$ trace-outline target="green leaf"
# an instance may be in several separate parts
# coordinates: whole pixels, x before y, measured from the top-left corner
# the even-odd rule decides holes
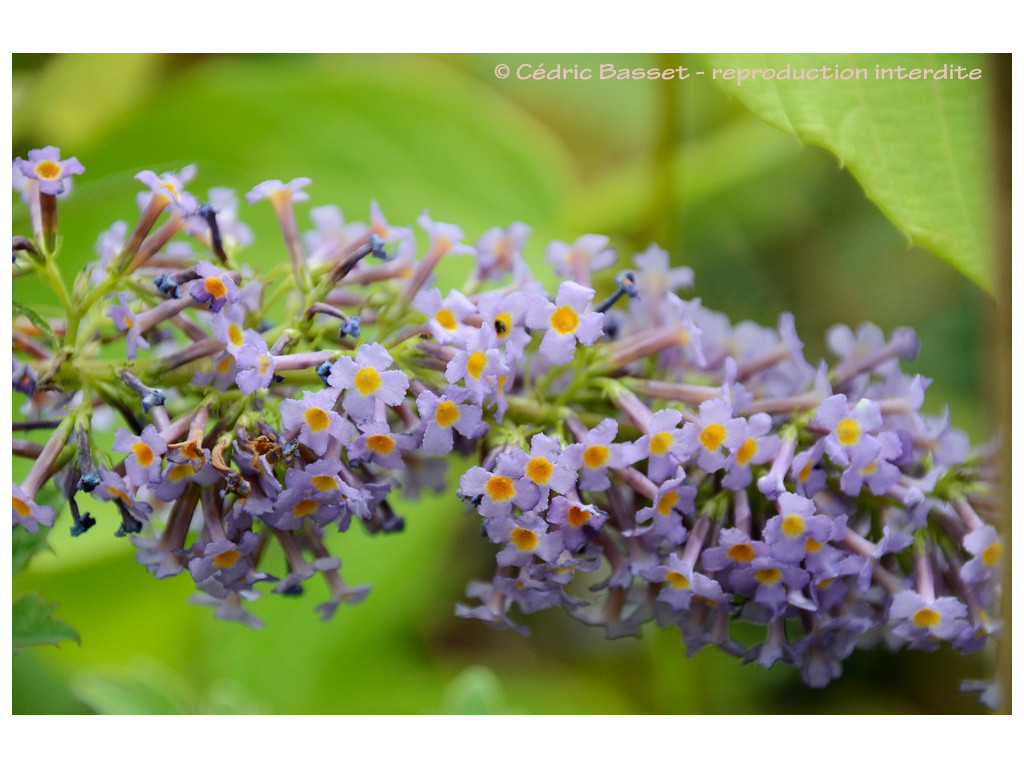
[[[17,573],[25,569],[33,556],[38,552],[51,549],[47,542],[47,538],[51,529],[45,526],[39,526],[35,534],[20,526],[16,526],[12,532],[12,572]]]
[[[798,137],[803,143],[824,148],[835,154],[862,186],[866,194],[911,241],[932,250],[988,291],[992,289],[988,192],[990,177],[986,59],[978,55],[847,55],[717,54],[709,57],[709,76],[722,69],[714,81],[764,120]],[[940,70],[945,64],[982,70],[982,79],[893,79],[881,76],[885,70],[895,68]],[[816,69],[833,72],[853,71],[852,79],[794,79],[791,74]],[[749,76],[737,83],[739,70],[773,70],[773,79]],[[724,70],[736,70],[729,80],[723,78]],[[788,71],[789,79],[777,76]]]
[[[42,331],[55,349],[60,346],[48,322],[36,312],[27,306],[13,299],[12,304],[14,315],[23,315],[31,321],[38,329]]]
[[[43,601],[36,595],[26,595],[19,598],[14,602],[12,612],[12,636],[15,649],[30,645],[58,644],[62,641],[71,640],[81,642],[78,633],[68,625],[50,617],[56,606]]]

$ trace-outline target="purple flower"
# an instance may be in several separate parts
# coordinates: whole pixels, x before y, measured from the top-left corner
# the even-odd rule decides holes
[[[239,302],[223,307],[223,310],[212,315],[210,323],[214,336],[225,345],[230,354],[236,355],[244,343],[244,325],[245,313]]]
[[[190,164],[177,173],[167,173],[158,175],[152,171],[147,170],[136,174],[135,178],[150,188],[152,195],[163,199],[185,214],[193,214],[198,208],[198,203],[194,196],[184,191],[184,184],[191,180],[195,173],[195,166]],[[151,198],[140,199],[141,207],[146,208]]]
[[[148,503],[136,501],[124,478],[120,475],[110,470],[100,470],[101,483],[90,493],[95,497],[104,501],[120,501],[129,511],[132,516],[143,522],[147,522],[152,514],[152,508]]]
[[[426,211],[417,218],[417,224],[428,234],[430,240],[429,251],[435,256],[449,253],[462,254],[469,254],[473,252],[471,247],[462,243],[464,235],[461,229],[457,226],[432,220]]]
[[[198,466],[189,460],[179,462],[169,462],[166,469],[156,482],[152,483],[154,496],[159,500],[169,502],[178,499],[192,483],[204,486],[212,485],[220,480],[221,476],[208,461]]]
[[[557,496],[552,500],[546,515],[548,522],[559,526],[565,547],[574,553],[584,547],[603,526],[607,519],[607,514],[593,505],[583,503],[564,496]]]
[[[453,343],[467,332],[467,326],[463,323],[467,317],[476,312],[476,306],[459,291],[451,290],[446,298],[442,300],[441,292],[438,288],[422,289],[414,298],[414,307],[428,317],[428,325],[434,338],[441,344]]]
[[[853,408],[849,407],[846,396],[841,393],[827,398],[823,401],[817,412],[817,419],[830,433],[824,440],[825,450],[833,461],[840,466],[849,466],[852,460],[851,456],[853,452],[867,453],[877,449],[876,440],[868,434],[882,426],[882,418],[878,402],[862,398]]]
[[[769,555],[769,546],[762,541],[752,541],[749,535],[735,528],[721,530],[718,539],[718,546],[706,549],[701,556],[701,561],[705,570],[715,572],[724,570],[751,563],[756,557]]]
[[[699,419],[697,423],[688,422],[684,427],[681,442],[688,455],[697,457],[697,465],[707,472],[713,472],[725,466],[726,460],[723,449],[733,452],[739,451],[745,439],[746,425],[744,418],[733,418],[733,406],[721,398],[703,401],[699,407]]]
[[[765,523],[764,539],[771,547],[772,554],[781,559],[792,562],[798,562],[803,559],[806,553],[814,550],[830,538],[833,530],[833,520],[829,516],[816,514],[816,508],[812,500],[793,493],[785,492],[779,496],[777,503],[779,512]]]
[[[130,294],[125,291],[118,294],[119,305],[110,306],[109,314],[118,329],[128,332],[127,341],[127,355],[129,359],[134,359],[137,354],[138,347],[141,346],[145,349],[149,349],[150,345],[142,336],[137,327],[138,316],[129,308],[129,302],[132,298]]]
[[[539,295],[535,296],[526,316],[527,327],[545,330],[539,352],[554,365],[565,365],[573,360],[577,340],[585,346],[592,346],[603,334],[603,314],[596,312],[587,312],[586,308],[594,296],[594,290],[569,280],[560,286],[554,303]]]
[[[249,557],[258,545],[259,537],[251,531],[246,531],[237,544],[226,538],[206,544],[199,543],[195,546],[198,556],[189,561],[189,569],[195,581],[199,583],[214,577],[221,584],[229,588],[241,581],[252,567]]]
[[[465,349],[458,349],[446,367],[445,374],[447,381],[451,384],[463,381],[472,401],[482,405],[490,397],[500,391],[499,383],[511,374],[509,367],[503,362],[501,352],[491,347],[484,333],[478,332],[464,338]]]
[[[690,459],[682,444],[683,430],[676,428],[682,418],[682,413],[674,409],[662,409],[653,414],[650,419],[647,433],[637,441],[637,448],[648,456],[648,476],[654,483],[661,483],[673,476],[680,465]]]
[[[685,513],[693,513],[697,489],[694,485],[685,485],[686,474],[680,467],[677,474],[660,485],[657,490],[651,507],[640,509],[636,515],[637,523],[643,523],[654,520],[649,532],[659,539],[677,546],[685,541],[688,533],[681,516]]]
[[[359,429],[363,434],[349,446],[348,453],[350,461],[368,461],[389,469],[401,469],[405,466],[401,452],[416,449],[416,438],[411,435],[393,433],[387,422],[366,420],[359,424]]]
[[[472,467],[460,478],[460,493],[464,498],[480,499],[479,513],[486,518],[511,515],[513,504],[522,510],[530,510],[535,507],[541,495],[536,485],[524,477],[526,468],[526,454],[520,450],[510,450],[498,455],[493,473],[481,467]]]
[[[562,457],[565,464],[574,469],[582,469],[581,488],[585,490],[602,491],[610,487],[609,469],[624,468],[639,460],[642,455],[635,443],[612,443],[618,431],[618,423],[613,419],[605,419],[586,434],[582,442],[568,446],[564,451]]]
[[[38,180],[40,193],[52,195],[61,194],[64,190],[64,180],[73,175],[82,174],[85,169],[75,157],[61,160],[59,148],[52,146],[48,146],[42,149],[29,150],[27,161],[18,157],[17,163],[21,172],[25,177]]]
[[[139,436],[124,428],[118,428],[113,445],[114,450],[129,452],[129,456],[125,460],[126,475],[136,487],[159,481],[161,474],[161,457],[167,452],[167,444],[153,425],[147,425]]]
[[[260,389],[269,387],[273,380],[275,366],[273,357],[270,353],[265,340],[262,335],[251,329],[246,329],[243,334],[244,341],[235,357],[237,368],[235,380],[240,390],[245,394],[250,394]]]
[[[343,445],[353,438],[354,431],[352,424],[334,410],[338,395],[336,390],[324,390],[316,393],[305,392],[302,400],[284,399],[281,406],[282,428],[287,431],[298,429],[300,442],[307,446],[317,455],[324,455],[328,447],[328,438],[333,438]]]
[[[754,602],[771,610],[773,618],[780,618],[791,602],[801,605],[807,601],[800,592],[809,582],[809,576],[804,570],[787,562],[768,556],[755,557],[748,565],[735,568],[730,577],[730,585],[738,592],[749,595],[753,592]]]
[[[310,262],[347,252],[362,238],[368,234],[368,227],[362,223],[346,223],[341,210],[335,205],[326,205],[310,209],[310,217],[314,224],[314,230],[304,233],[305,241],[310,253]]]
[[[482,410],[480,406],[466,403],[468,392],[456,386],[448,385],[440,398],[429,390],[423,391],[417,398],[417,407],[425,427],[421,448],[425,451],[436,454],[446,454],[452,451],[454,444],[453,430],[470,440],[479,435],[482,422]]]
[[[763,413],[755,413],[745,423],[740,447],[729,456],[726,465],[728,471],[722,481],[723,486],[732,490],[740,490],[749,486],[753,478],[751,466],[763,464],[773,459],[778,451],[781,442],[778,436],[769,434],[772,427],[771,417]]]
[[[528,294],[522,291],[517,291],[510,295],[494,294],[482,296],[479,305],[479,312],[484,322],[487,338],[493,331],[494,345],[503,348],[505,352],[505,358],[511,365],[516,360],[521,359],[530,340],[530,334],[524,327],[530,300]]]
[[[717,603],[728,603],[729,597],[722,589],[718,582],[694,570],[691,565],[674,552],[669,554],[667,565],[644,569],[640,574],[647,580],[653,582],[664,582],[665,586],[660,591],[657,599],[678,611],[688,610],[695,596]]]
[[[277,179],[264,181],[258,184],[244,196],[251,205],[263,199],[270,199],[275,206],[281,201],[288,200],[299,202],[309,200],[308,194],[301,190],[312,182],[310,178],[301,177],[291,180],[286,184]]]
[[[489,522],[488,533],[494,543],[505,543],[506,547],[497,554],[498,566],[525,566],[532,562],[535,556],[546,562],[550,562],[556,558],[563,549],[562,536],[557,532],[547,532],[548,525],[541,517],[527,513],[517,518],[506,517],[494,518]]]
[[[525,476],[543,492],[549,487],[559,494],[566,494],[575,488],[578,475],[574,467],[566,465],[562,458],[562,448],[559,439],[539,433],[531,437],[530,452],[525,467]]]
[[[12,386],[15,391],[19,391],[27,395],[31,396],[35,394],[37,385],[37,378],[35,373],[30,364],[26,362],[20,362],[12,358]]]
[[[872,494],[879,496],[889,491],[900,480],[901,472],[892,462],[900,457],[903,451],[902,444],[896,432],[889,431],[881,433],[871,446],[865,444],[864,448],[851,454],[851,463],[840,478],[840,488],[847,496],[856,497],[860,494],[863,484],[866,482]]]
[[[668,253],[653,243],[647,250],[634,256],[633,261],[638,270],[636,285],[641,301],[650,302],[657,306],[670,292],[693,287],[694,281],[693,270],[688,267],[670,268],[670,261]]]
[[[909,642],[915,648],[928,647],[934,639],[950,639],[960,630],[967,612],[966,607],[954,597],[942,597],[930,600],[913,590],[905,590],[893,596],[889,614],[890,622],[894,623],[892,631],[893,635]]]
[[[37,533],[39,524],[51,528],[55,518],[55,511],[47,506],[40,506],[22,490],[18,484],[12,482],[13,489],[12,494],[12,512],[13,518],[12,527],[20,525],[32,533]]]
[[[360,346],[354,358],[343,357],[334,362],[328,380],[329,386],[349,391],[342,404],[353,420],[374,419],[377,401],[389,406],[397,406],[403,402],[409,385],[409,380],[405,373],[397,370],[388,370],[394,361],[383,346],[376,342]]]
[[[479,274],[482,279],[498,279],[507,274],[517,272],[524,264],[521,254],[522,249],[531,230],[530,227],[520,222],[516,222],[506,229],[496,227],[485,232],[477,241],[475,249]]]
[[[555,273],[561,276],[569,276],[581,283],[589,283],[591,272],[611,267],[615,260],[615,252],[607,247],[610,238],[602,235],[588,234],[580,237],[571,245],[561,241],[553,241],[547,248],[546,259],[553,268]]]
[[[238,290],[232,278],[208,262],[201,262],[194,267],[200,278],[190,284],[189,295],[198,303],[208,305],[211,312],[219,312],[224,305],[229,303],[233,304],[238,301]]]
[[[962,566],[960,573],[963,580],[968,583],[980,583],[992,578],[994,571],[999,567],[1003,553],[1003,545],[995,528],[990,525],[985,525],[964,536],[963,546],[973,557]]]

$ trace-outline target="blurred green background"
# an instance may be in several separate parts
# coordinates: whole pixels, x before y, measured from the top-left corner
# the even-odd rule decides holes
[[[199,174],[188,188],[201,196],[212,186],[234,187],[241,194],[266,178],[312,177],[311,202],[299,205],[300,226],[309,228],[309,207],[337,203],[349,220],[367,220],[370,199],[378,200],[390,222],[411,226],[422,211],[462,227],[471,242],[488,228],[522,220],[535,228],[526,253],[539,267],[547,241],[596,232],[609,235],[624,260],[656,240],[696,273],[696,296],[731,317],[775,325],[780,312],[793,311],[810,360],[824,356],[823,334],[833,323],[914,326],[922,341],[921,355],[906,368],[934,379],[924,410],[936,413],[948,402],[956,424],[980,443],[993,432],[984,371],[990,298],[934,254],[910,246],[833,157],[765,124],[708,82],[501,81],[493,75],[496,64],[694,66],[691,57],[646,55],[81,55],[14,55],[13,157],[50,143],[79,158],[87,169],[60,210],[65,276],[92,259],[96,235],[117,219],[133,220],[138,170],[169,171],[196,162]],[[312,610],[326,593],[318,582],[299,598],[266,597],[251,606],[267,626],[258,631],[213,620],[211,610],[185,603],[193,588],[188,575],[156,582],[139,565],[105,509],[94,532],[72,541],[63,515],[50,538],[52,548],[15,579],[14,593],[37,592],[59,605],[56,616],[78,629],[83,642],[24,650],[13,657],[14,713],[710,713],[981,712],[973,698],[957,693],[960,679],[987,676],[988,656],[858,651],[846,664],[844,676],[823,691],[808,690],[790,668],[759,669],[707,648],[688,660],[677,632],[648,627],[643,638],[614,641],[554,611],[529,616],[530,639],[453,617],[467,580],[491,577],[494,551],[452,494],[397,505],[408,524],[401,536],[370,537],[354,529],[332,541],[348,581],[374,585],[369,598],[323,625]],[[249,208],[243,201],[241,216],[257,235],[248,260],[264,267],[285,258],[270,206]],[[19,283],[14,297],[46,313],[47,295]],[[27,217],[15,201],[14,233],[28,233]]]

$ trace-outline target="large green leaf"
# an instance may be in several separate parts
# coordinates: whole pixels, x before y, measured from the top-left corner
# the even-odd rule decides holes
[[[986,59],[978,55],[900,55],[848,54],[842,55],[722,54],[709,56],[709,72],[723,88],[768,122],[798,137],[802,142],[831,150],[860,182],[865,192],[910,240],[935,252],[981,286],[991,291],[989,210],[986,197],[990,179],[987,83],[985,76]],[[923,79],[923,69],[940,70],[945,65],[981,70],[982,79]],[[820,74],[814,79],[798,79],[794,76],[818,68]],[[835,79],[836,73],[855,72],[851,79]],[[921,70],[916,79],[909,79],[914,69]],[[897,67],[904,68],[902,80]],[[741,71],[748,73],[740,83]],[[884,71],[895,70],[890,78]]]
[[[56,606],[45,602],[35,595],[25,595],[14,601],[12,609],[12,639],[15,649],[25,646],[50,644],[55,645],[63,641],[72,640],[79,642],[79,635],[72,627],[50,617]]]

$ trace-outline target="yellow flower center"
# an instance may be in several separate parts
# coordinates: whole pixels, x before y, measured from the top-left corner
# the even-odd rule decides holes
[[[662,496],[657,505],[657,510],[660,515],[668,515],[677,503],[679,500],[679,494],[674,490],[670,490]]]
[[[228,329],[228,337],[231,344],[235,346],[241,346],[243,343],[243,333],[241,328],[237,325],[231,324]]]
[[[757,580],[763,584],[775,584],[781,579],[782,573],[780,569],[776,568],[769,568],[767,569],[761,569],[756,572],[755,577]]]
[[[497,336],[501,339],[505,339],[510,334],[512,327],[512,318],[510,313],[504,312],[495,316],[494,325]]]
[[[531,480],[539,485],[547,483],[553,472],[553,465],[546,457],[534,457],[527,463],[526,472],[528,476]]]
[[[805,542],[805,548],[808,553],[813,553],[818,551],[823,548],[823,544],[812,538],[808,538]]]
[[[177,187],[173,183],[166,181],[158,181],[157,186],[161,187],[168,191],[174,199],[177,199],[180,193]]]
[[[384,434],[370,435],[366,441],[367,447],[372,451],[385,456],[391,452],[395,445],[395,441],[391,436]]]
[[[435,418],[439,426],[446,428],[449,427],[459,419],[460,414],[458,406],[454,403],[450,401],[441,401],[438,405],[435,411]]]
[[[575,332],[579,324],[579,319],[577,314],[570,306],[561,306],[556,309],[551,318],[550,323],[552,328],[562,335],[567,335]]]
[[[728,557],[738,562],[746,563],[751,561],[755,556],[755,552],[751,545],[744,543],[739,543],[731,546],[727,553]]]
[[[177,464],[177,465],[168,472],[167,477],[173,482],[179,482],[195,474],[195,469],[191,464],[185,463]]]
[[[304,415],[305,420],[312,431],[317,432],[327,429],[330,423],[329,415],[324,409],[314,406],[305,410]]]
[[[320,491],[326,492],[339,489],[339,483],[335,477],[328,475],[317,475],[312,478],[311,484]]]
[[[512,530],[511,539],[520,551],[534,550],[538,542],[538,537],[536,533],[528,529],[525,529],[517,526]]]
[[[609,456],[609,449],[603,445],[594,445],[586,448],[583,453],[583,461],[587,467],[594,469],[604,466]]]
[[[487,363],[487,355],[482,351],[478,350],[469,355],[466,366],[468,374],[475,379],[479,379]]]
[[[447,330],[452,331],[456,330],[457,326],[456,320],[452,310],[445,308],[441,308],[435,315],[435,319],[438,323],[440,325]]]
[[[131,447],[140,465],[146,467],[150,466],[155,458],[152,450],[145,442],[137,442]]]
[[[295,517],[302,517],[307,516],[315,512],[318,508],[318,503],[314,500],[302,500],[295,504],[293,511]]]
[[[487,481],[485,488],[489,496],[496,502],[507,501],[515,496],[515,491],[513,482],[509,477],[495,475]]]
[[[691,585],[690,582],[683,574],[676,571],[669,571],[666,575],[666,579],[674,589],[689,589]]]
[[[850,419],[843,419],[836,428],[836,434],[840,443],[845,446],[849,446],[857,443],[860,436],[860,425],[856,420]]]
[[[53,161],[45,160],[36,165],[34,169],[39,178],[46,180],[53,180],[59,178],[61,171],[61,166]]]
[[[215,556],[213,559],[213,563],[217,568],[222,569],[230,568],[236,564],[240,557],[240,553],[236,550],[229,550]]]
[[[230,369],[233,359],[232,357],[227,356],[218,363],[217,367],[217,371],[221,373],[226,373]]]
[[[704,428],[701,432],[699,438],[703,446],[709,451],[717,451],[727,436],[727,431],[721,424],[713,423]]]
[[[378,372],[373,366],[367,366],[357,371],[354,380],[355,386],[359,393],[365,396],[371,395],[377,391],[380,386],[381,380]]]
[[[797,514],[789,514],[784,517],[781,527],[783,533],[790,538],[795,538],[799,536],[805,531],[806,527],[803,517]]]
[[[736,454],[736,461],[741,465],[746,465],[753,457],[757,450],[757,441],[753,438],[747,438]]]
[[[31,510],[28,504],[16,497],[12,497],[13,512],[14,511],[22,517],[27,517],[31,515]]]
[[[670,432],[665,431],[657,433],[651,437],[650,444],[650,453],[657,455],[663,455],[671,448],[675,441]]]
[[[1000,561],[1003,550],[1002,544],[998,541],[994,541],[982,552],[982,560],[985,565],[989,567],[993,567]]]
[[[798,473],[798,478],[801,483],[805,483],[808,481],[812,468],[811,462],[807,462],[800,470]]]
[[[877,461],[872,461],[870,464],[861,470],[861,475],[869,475],[873,473],[877,468]]]
[[[571,505],[567,511],[567,521],[573,528],[578,528],[589,521],[591,517],[591,513],[577,505]]]
[[[941,619],[941,615],[937,612],[929,608],[922,608],[915,612],[912,618],[913,623],[917,626],[930,628],[938,625]]]
[[[265,355],[260,355],[258,359],[258,368],[260,375],[264,375],[267,371],[271,362],[270,358]]]
[[[130,329],[134,328],[135,320],[129,313],[124,316],[125,325]]]
[[[219,278],[215,276],[205,278],[205,288],[214,298],[219,299],[224,297],[228,292],[225,283]]]

